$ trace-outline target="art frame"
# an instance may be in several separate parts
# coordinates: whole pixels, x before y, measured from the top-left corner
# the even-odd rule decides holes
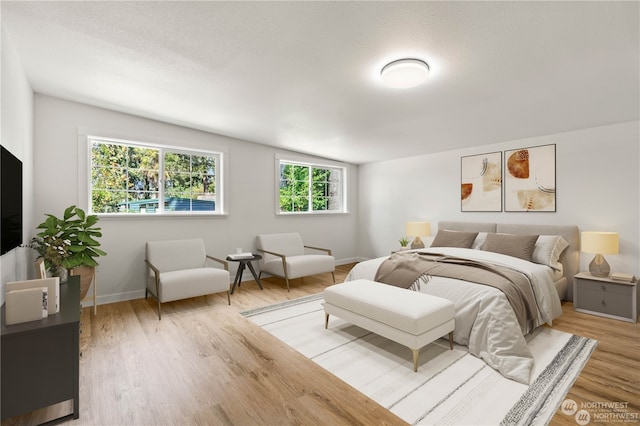
[[[461,212],[502,212],[502,151],[487,153],[461,157]]]
[[[505,212],[556,212],[556,144],[550,144],[504,151],[504,188]]]

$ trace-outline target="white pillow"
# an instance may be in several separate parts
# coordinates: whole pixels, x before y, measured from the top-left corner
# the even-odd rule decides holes
[[[536,242],[532,256],[532,261],[540,264],[547,265],[556,270],[562,270],[562,266],[559,262],[559,258],[564,250],[569,247],[569,243],[561,236],[553,235],[540,235]]]
[[[487,232],[479,232],[474,241],[472,244],[471,249],[474,249],[481,250],[487,238]]]

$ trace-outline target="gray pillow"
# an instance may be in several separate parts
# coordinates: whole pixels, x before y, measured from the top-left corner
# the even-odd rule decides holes
[[[439,230],[434,240],[431,245],[431,247],[448,247],[471,248],[472,245],[475,239],[479,232],[461,232],[457,231]]]
[[[488,234],[482,250],[503,254],[529,261],[532,261],[532,256],[538,236],[538,235],[497,234]]]

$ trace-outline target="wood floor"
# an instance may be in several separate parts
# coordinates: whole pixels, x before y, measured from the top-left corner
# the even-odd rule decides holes
[[[98,306],[97,317],[90,308],[83,311],[82,357],[80,364],[80,419],[66,422],[73,425],[402,425],[403,421],[242,317],[239,312],[285,300],[318,293],[333,283],[330,273],[291,281],[291,292],[287,293],[283,280],[276,278],[263,279],[263,292],[252,281],[244,282],[231,297],[231,306],[227,306],[226,295],[220,294],[164,304],[162,320],[157,320],[155,299],[137,300]],[[627,405],[623,411],[632,416],[640,414],[640,325],[602,318],[574,312],[571,303],[563,305],[564,315],[554,322],[553,328],[599,340],[598,347],[567,396],[580,405],[617,402]],[[34,425],[71,412],[70,402],[62,404],[5,421],[1,425]],[[551,424],[576,426],[575,419],[558,411]],[[336,282],[342,282],[353,264],[337,267]],[[591,422],[598,425],[621,424],[620,420]]]

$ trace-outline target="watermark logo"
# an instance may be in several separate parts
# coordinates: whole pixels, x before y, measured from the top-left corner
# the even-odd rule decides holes
[[[640,413],[629,411],[629,402],[584,402],[578,403],[571,399],[565,399],[560,407],[560,411],[565,415],[574,417],[576,424],[580,426],[584,426],[590,423],[594,425],[605,423],[607,424],[616,423],[638,424],[640,420]]]
[[[562,404],[561,406],[561,410],[563,414],[571,416],[575,414],[577,411],[578,404],[573,400],[571,399],[565,399]]]
[[[576,423],[581,426],[585,426],[586,425],[591,421],[591,417],[590,413],[586,410],[582,409],[582,410],[578,411],[575,416]]]

